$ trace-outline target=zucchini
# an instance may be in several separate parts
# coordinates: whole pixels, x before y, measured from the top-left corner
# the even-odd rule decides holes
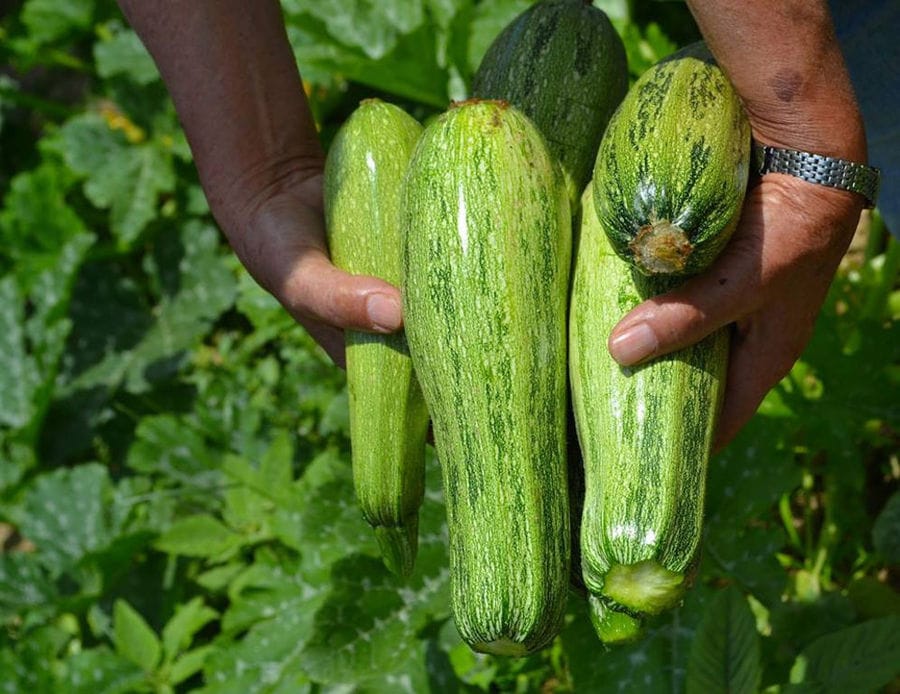
[[[604,12],[586,0],[545,0],[531,6],[512,21],[496,38],[486,52],[473,79],[473,94],[477,97],[507,100],[531,118],[562,165],[573,211],[577,206],[583,190],[591,176],[591,170],[607,122],[627,91],[628,71],[624,45]]]
[[[676,280],[643,275],[616,255],[594,210],[590,185],[582,202],[584,208],[575,261],[570,312],[570,375],[577,430],[585,467],[585,498],[581,529],[582,571],[599,633],[615,640],[635,637],[642,616],[656,614],[677,604],[691,579],[701,538],[706,467],[724,385],[729,337],[724,327],[693,346],[636,367],[621,368],[604,348],[608,336],[619,319],[640,302],[674,286]]]
[[[357,500],[367,522],[372,525],[386,566],[397,575],[408,575],[413,570],[417,547],[418,510],[423,500],[428,412],[412,366],[404,331],[386,335],[347,330],[345,338],[353,477]],[[325,204],[327,239],[334,264],[351,273],[372,275],[399,286],[402,276],[402,241],[399,222],[399,193],[405,169],[423,127],[397,106],[374,99],[363,101],[338,132],[329,151],[325,171]]]
[[[739,219],[749,174],[750,128],[738,97],[730,83],[701,42],[688,47],[655,65],[637,80],[609,122],[598,153],[594,170],[594,204],[615,251],[645,273],[679,276],[694,274],[706,268],[726,244]]]
[[[457,104],[426,128],[410,163],[403,191],[403,226],[406,242],[403,306],[410,349],[432,418],[436,448],[441,465],[448,522],[452,612],[461,637],[476,651],[521,656],[546,645],[560,629],[566,603],[570,558],[566,463],[566,304],[571,245],[571,218],[566,190],[558,164],[530,120],[505,102],[472,100]]]

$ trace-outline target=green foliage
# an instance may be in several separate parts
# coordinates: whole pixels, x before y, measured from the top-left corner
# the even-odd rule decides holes
[[[388,575],[352,496],[345,377],[290,317],[240,269],[212,222],[175,115],[153,64],[111,0],[25,0],[0,19],[7,76],[0,78],[0,629],[0,690],[6,693],[257,692],[595,692],[748,691],[863,692],[896,685],[900,608],[897,575],[900,354],[897,245],[874,241],[837,278],[806,353],[738,438],[710,464],[703,562],[683,606],[648,623],[646,640],[610,652],[600,649],[581,599],[572,595],[566,629],[552,646],[526,659],[506,660],[474,654],[461,642],[449,618],[446,537],[437,463],[430,458],[416,573],[404,583]],[[420,0],[386,3],[284,1],[289,33],[325,143],[359,99],[378,92],[425,119],[467,93],[467,83],[491,39],[528,1]],[[604,2],[627,46],[632,75],[697,34],[682,3]]]
[[[758,691],[761,676],[759,636],[756,630],[755,620],[744,596],[732,587],[719,592],[707,609],[691,645],[686,686],[687,693],[722,691],[752,694]]]

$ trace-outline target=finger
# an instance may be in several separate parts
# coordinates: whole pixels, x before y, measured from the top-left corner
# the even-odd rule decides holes
[[[394,332],[402,326],[402,313],[400,292],[396,287],[378,278],[364,275],[352,275],[335,267],[323,250],[308,248],[296,259],[277,292],[280,302],[299,320],[312,319],[340,329],[349,329],[382,333]]]

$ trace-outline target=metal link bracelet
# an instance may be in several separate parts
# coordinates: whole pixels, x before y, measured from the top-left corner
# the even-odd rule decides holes
[[[862,195],[866,199],[866,208],[873,208],[876,202],[880,183],[880,172],[877,168],[846,160],[792,149],[780,148],[754,143],[754,153],[757,172],[760,176],[766,173],[780,173],[790,175],[809,182],[849,191]]]

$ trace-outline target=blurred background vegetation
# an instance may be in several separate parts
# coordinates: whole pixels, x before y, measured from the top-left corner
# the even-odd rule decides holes
[[[593,634],[582,603],[573,596],[565,630],[550,649],[520,661],[474,655],[461,643],[448,616],[445,530],[436,463],[431,459],[417,572],[404,584],[387,574],[352,498],[345,377],[239,266],[213,224],[173,109],[155,67],[111,0],[0,1],[0,525],[0,692],[292,692],[531,692],[900,691],[896,678],[900,656],[900,458],[900,252],[875,215],[868,217],[837,278],[807,351],[737,440],[711,463],[704,557],[697,583],[682,608],[658,619],[642,643],[605,653]],[[457,0],[282,0],[289,33],[325,146],[362,97],[381,96],[425,121],[467,93],[469,80],[490,40],[529,2]],[[682,2],[599,1],[624,39],[633,76],[699,34]]]

